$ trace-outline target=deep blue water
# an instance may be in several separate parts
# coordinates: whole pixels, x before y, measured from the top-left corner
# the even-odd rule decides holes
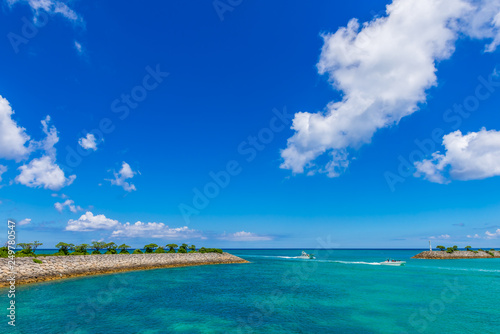
[[[140,333],[363,333],[500,333],[500,259],[456,260],[418,260],[409,258],[419,252],[412,250],[305,250],[316,254],[318,260],[303,260],[288,258],[300,254],[300,250],[233,250],[229,252],[251,261],[251,263],[150,270],[46,282],[18,287],[16,294],[16,328],[8,327],[5,315],[0,325],[0,333],[104,333],[109,334]],[[375,265],[389,257],[407,260],[405,267],[392,267]],[[5,314],[8,301],[6,288],[0,291],[0,303]]]

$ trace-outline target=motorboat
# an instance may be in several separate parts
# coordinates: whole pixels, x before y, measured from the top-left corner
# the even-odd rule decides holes
[[[395,260],[391,259],[387,259],[386,261],[382,262],[380,262],[380,265],[399,266],[404,266],[406,263],[406,261]]]
[[[296,258],[301,259],[315,259],[314,255],[312,254],[308,254],[304,251],[302,251],[301,255],[296,257]]]

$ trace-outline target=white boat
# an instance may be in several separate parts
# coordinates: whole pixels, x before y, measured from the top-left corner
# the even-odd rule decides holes
[[[406,264],[406,261],[402,261],[390,259],[385,260],[387,261],[381,262],[380,261],[380,265],[398,266],[402,266]]]
[[[303,250],[301,255],[296,257],[296,258],[301,259],[315,259],[314,255],[312,254],[308,254],[305,252]]]

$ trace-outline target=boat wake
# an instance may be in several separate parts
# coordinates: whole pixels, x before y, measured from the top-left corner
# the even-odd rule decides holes
[[[342,264],[356,264],[373,265],[382,265],[378,262],[372,262],[354,261],[349,261],[331,260],[317,260],[320,262],[341,263]]]

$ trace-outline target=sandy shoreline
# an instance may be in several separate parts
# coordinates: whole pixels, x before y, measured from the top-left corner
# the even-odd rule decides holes
[[[61,256],[39,257],[42,262],[41,264],[34,262],[32,257],[19,258],[15,258],[15,285],[19,285],[61,279],[84,276],[90,276],[129,271],[148,270],[153,269],[217,264],[248,263],[248,261],[227,253],[222,254],[212,253],[198,253],[178,254],[165,253],[167,254],[127,254],[105,255],[67,256]],[[0,258],[1,269],[0,278],[0,287],[5,287],[10,285],[9,279],[12,275],[8,265],[9,258]]]

